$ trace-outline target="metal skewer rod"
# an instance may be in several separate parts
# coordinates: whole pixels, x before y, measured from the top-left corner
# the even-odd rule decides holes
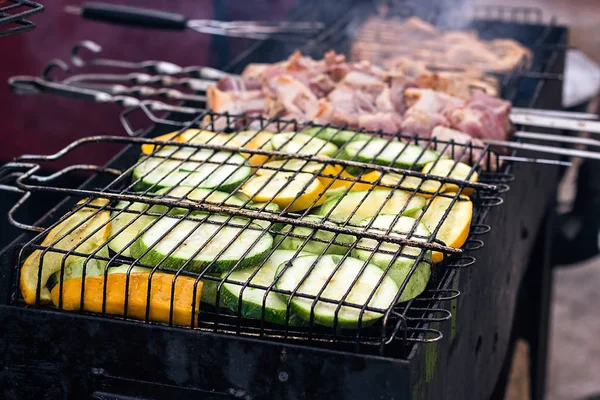
[[[600,121],[567,118],[553,117],[523,113],[525,114],[518,114],[510,116],[511,121],[516,124],[540,127],[555,129],[578,131],[584,131],[592,133],[600,134]]]
[[[549,165],[565,166],[570,167],[573,163],[569,161],[565,161],[548,159],[532,158],[528,157],[508,156],[499,156],[500,160],[514,162],[519,162],[536,164]]]
[[[525,108],[513,107],[511,110],[511,116],[513,115],[520,114],[535,115],[552,117],[565,118],[575,119],[594,120],[598,120],[598,115],[591,113],[581,112],[565,111],[551,110],[537,109]]]
[[[578,157],[590,159],[600,160],[600,152],[595,152],[583,150],[571,149],[567,149],[543,145],[525,143],[491,140],[484,140],[484,142],[490,145],[517,149],[534,151],[552,154],[563,155],[573,157]]]
[[[515,137],[526,139],[542,140],[546,141],[555,142],[570,143],[583,145],[590,146],[600,146],[600,140],[588,138],[561,135],[540,133],[518,131],[513,134],[514,138]]]

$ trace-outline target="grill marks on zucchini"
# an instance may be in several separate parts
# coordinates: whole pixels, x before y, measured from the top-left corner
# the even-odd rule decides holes
[[[372,138],[368,140],[358,140],[347,143],[342,152],[340,158],[374,164],[410,169],[421,169],[428,163],[436,160],[443,156],[438,152],[398,141],[391,141],[379,138]]]
[[[206,149],[168,147],[159,151],[152,157],[142,156],[133,171],[133,179],[136,189],[141,190],[151,189],[153,191],[168,187],[179,186],[189,186],[198,188],[215,189],[227,192],[233,191],[245,180],[251,175],[251,167],[246,163],[246,158],[241,155],[228,152],[217,152]]]
[[[382,270],[376,266],[354,258],[337,255],[326,255],[324,256],[304,256],[280,265],[276,285],[278,289],[291,292],[291,304],[296,314],[301,318],[310,321],[314,318],[315,322],[329,327],[352,328],[364,327],[383,317],[383,313],[375,311],[367,311],[365,307],[387,310],[393,303],[399,288],[392,279],[384,275]],[[339,305],[340,300],[353,305]],[[295,294],[303,294],[314,297],[300,297]]]
[[[208,267],[207,272],[219,272],[228,271],[236,265],[240,268],[248,267],[260,262],[265,258],[272,245],[273,238],[259,225],[252,223],[249,219],[220,215],[203,215],[199,221],[186,220],[170,217],[164,217],[159,220],[138,239],[130,251],[133,257],[141,257],[140,262],[152,265],[159,265],[169,269],[178,270],[183,267],[187,270],[201,273]]]
[[[337,196],[327,200],[319,210],[319,214],[331,220],[341,223],[347,222],[352,225],[359,225],[363,219],[371,217],[377,214],[396,214],[411,215],[419,211],[425,206],[426,202],[424,198],[417,196],[413,196],[410,192],[398,190],[393,191],[384,189],[379,189],[370,191],[353,191],[341,196]]]

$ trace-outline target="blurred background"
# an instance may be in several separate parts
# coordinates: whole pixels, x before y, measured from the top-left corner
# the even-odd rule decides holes
[[[143,30],[119,27],[84,20],[63,12],[64,5],[74,4],[74,0],[55,0],[45,3],[46,11],[34,17],[37,29],[28,33],[0,39],[0,139],[0,163],[5,163],[21,153],[50,153],[81,137],[97,134],[125,135],[117,116],[122,108],[113,104],[100,105],[53,96],[15,96],[8,90],[7,79],[15,75],[38,75],[46,62],[56,57],[67,58],[73,43],[85,39],[93,39],[103,46],[103,57],[131,60],[166,60],[181,65],[202,65],[222,67],[229,58],[252,43],[246,40],[217,38],[192,32],[155,32],[150,40]],[[600,258],[596,255],[598,242],[597,225],[585,226],[585,218],[575,218],[577,199],[576,183],[581,174],[588,174],[587,180],[600,181],[597,163],[583,172],[577,168],[567,173],[559,197],[566,216],[560,222],[556,237],[572,239],[586,229],[595,229],[596,236],[587,234],[596,245],[595,250],[580,251],[581,257],[563,257],[576,249],[563,249],[555,261],[551,331],[550,360],[547,399],[585,399],[600,398],[600,321],[598,307],[600,303]],[[503,0],[497,4],[542,8],[546,19],[556,15],[557,22],[570,27],[570,43],[593,61],[600,62],[600,0]],[[279,19],[291,10],[297,0],[226,1],[212,0],[174,0],[170,1],[132,0],[128,4],[163,9],[203,18],[230,20]],[[508,391],[507,398],[524,399],[518,385],[527,380],[526,373],[519,374],[519,363],[527,363],[527,345],[519,348],[513,380],[516,390]],[[103,164],[111,157],[111,152],[78,155],[79,159],[69,159],[68,163],[79,162]],[[9,229],[0,232],[2,245],[14,235]],[[597,102],[593,100],[586,106],[590,112],[597,112]],[[6,205],[2,205],[0,218],[6,219]],[[3,200],[9,204],[12,199],[8,194]],[[579,329],[565,329],[575,326]]]

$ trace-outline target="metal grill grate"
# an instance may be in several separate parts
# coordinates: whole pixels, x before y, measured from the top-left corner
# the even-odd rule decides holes
[[[27,19],[33,15],[42,12],[44,8],[41,4],[32,1],[24,0],[2,0],[0,3],[0,37],[15,34],[22,32],[29,31],[35,28],[35,24]]]
[[[285,317],[278,326],[267,315],[270,309],[263,303],[253,321],[242,306],[216,307],[202,304],[199,314],[189,313],[184,323],[171,297],[162,323],[208,331],[289,341],[308,342],[312,345],[351,349],[356,352],[387,354],[386,350],[411,342],[436,341],[442,333],[427,326],[429,322],[448,320],[452,314],[441,305],[460,294],[450,287],[455,269],[471,266],[476,260],[469,254],[484,244],[478,237],[491,229],[483,223],[487,209],[502,203],[500,193],[507,190],[511,175],[481,170],[500,170],[500,165],[490,165],[496,159],[490,149],[411,137],[392,138],[383,134],[370,133],[366,146],[374,141],[402,139],[405,144],[399,156],[407,152],[409,143],[421,145],[423,154],[427,147],[456,156],[468,155],[472,165],[465,180],[426,174],[413,169],[398,168],[394,158],[387,166],[376,160],[337,159],[316,155],[320,150],[301,155],[304,144],[293,153],[226,141],[211,145],[211,140],[195,143],[178,141],[190,128],[199,126],[211,130],[224,122],[236,132],[252,127],[258,129],[277,127],[277,131],[299,132],[297,122],[217,114],[205,112],[191,121],[180,124],[178,134],[168,141],[152,139],[99,136],[82,139],[51,156],[26,155],[7,165],[2,176],[12,176],[19,170],[16,186],[25,193],[24,200],[33,192],[58,192],[74,198],[85,198],[61,219],[46,229],[31,228],[41,232],[23,247],[19,256],[14,303],[25,304],[16,287],[23,288],[23,264],[34,250],[41,256],[34,269],[37,284],[33,303],[45,307],[48,302],[40,302],[43,259],[58,259],[57,293],[53,302],[60,309],[90,310],[84,279],[77,302],[61,295],[68,269],[67,256],[84,257],[84,271],[92,271],[92,263],[108,263],[102,272],[107,280],[109,266],[128,265],[125,286],[133,281],[131,270],[133,266],[152,268],[152,273],[165,272],[192,279],[194,295],[190,311],[195,309],[198,284],[202,279],[205,289],[212,283],[218,287],[215,303],[222,304],[225,284],[236,284],[245,291],[262,290],[279,298],[309,299],[312,310],[301,327],[291,324],[291,301],[286,302]],[[367,253],[367,261],[382,255],[391,256],[391,261],[411,260],[407,273],[388,307],[377,308],[366,301],[359,305],[348,300],[350,288],[339,299],[323,293],[303,293],[304,289],[285,290],[275,284],[254,284],[252,275],[242,282],[233,275],[243,267],[244,255],[228,267],[222,276],[207,275],[215,270],[221,256],[233,246],[240,246],[240,236],[249,231],[257,231],[255,241],[243,251],[249,254],[262,238],[270,237],[275,241],[268,251],[270,256],[281,241],[292,238],[301,242],[300,250],[313,247],[316,263],[328,257],[338,257],[342,263],[359,250]],[[83,251],[83,245],[100,232],[110,231],[106,224],[130,213],[135,221],[148,217],[152,221],[132,237],[128,247],[162,221],[172,221],[171,229],[160,231],[158,242],[165,241],[183,226],[194,227],[186,234],[177,233],[182,246],[202,224],[214,224],[212,240],[223,240],[218,233],[227,229],[233,234],[212,259],[194,269],[189,258],[176,266],[148,261],[143,254],[134,259],[123,255],[123,251],[103,253],[104,245]],[[219,202],[191,201],[184,196],[154,193],[171,174],[171,169],[149,185],[150,174],[168,164],[179,171],[194,158],[201,168],[213,163],[219,168],[229,164],[233,175],[241,167],[234,157],[241,152],[252,161],[253,173],[236,182]],[[374,203],[370,215],[379,216],[392,197],[400,193],[406,197],[393,219],[395,225],[411,201],[420,196],[431,197],[406,235],[389,235],[391,229],[371,229],[352,220],[342,221],[331,214],[354,186],[361,184],[369,188],[347,216],[353,218],[378,187],[387,189],[384,202]],[[300,170],[285,165],[295,160],[318,163],[297,195],[276,209],[270,207],[278,196],[255,207],[248,200],[230,201],[259,171],[272,169],[264,185],[282,176],[289,180],[299,179]],[[38,176],[39,163],[61,159],[74,151],[92,151],[101,142],[123,147],[135,162],[118,169],[77,164],[46,177]],[[454,204],[471,201],[474,206],[470,232],[462,250],[450,247],[435,238]],[[52,185],[53,180],[81,170],[104,174],[95,178],[91,189],[60,188]],[[449,206],[427,236],[415,232],[433,199],[448,199]],[[397,303],[411,278],[420,268],[431,268],[431,278],[424,292],[416,298]],[[130,291],[123,289],[125,307],[117,316],[150,322],[157,319],[150,311],[150,297],[145,297],[143,310],[135,310],[137,300],[129,300]],[[321,198],[337,183],[344,188],[329,200],[337,202],[319,223],[305,218],[314,212]],[[317,195],[296,211],[290,209],[314,183],[324,184]],[[103,300],[97,314],[113,318],[114,308],[107,299],[107,285],[95,295]],[[317,318],[315,310],[325,304],[335,305],[333,323]],[[370,170],[379,174],[376,181],[342,173],[350,168]],[[359,313],[352,329],[347,329],[340,315]],[[73,227],[57,234],[65,220],[85,214]],[[99,216],[107,216],[92,232],[82,228]],[[443,252],[443,262],[433,264],[429,251]],[[135,171],[152,159],[157,165],[141,174]],[[207,245],[207,241],[193,249],[192,259],[198,256]],[[271,158],[285,161],[276,167],[264,164]],[[382,176],[393,173],[399,174],[397,181],[386,181]],[[280,277],[297,264],[290,264],[280,267]],[[346,142],[331,156],[336,158],[348,147]],[[147,204],[142,209],[116,201]],[[263,258],[256,266],[256,273],[267,266]],[[336,256],[325,256],[331,247],[337,247]],[[479,171],[479,183],[467,180]],[[140,155],[140,145],[154,146]],[[471,200],[460,196],[465,191],[472,191]],[[110,232],[108,242],[124,231]],[[334,173],[326,169],[335,165],[343,166]],[[80,235],[70,245],[63,244],[76,234]],[[355,240],[343,241],[343,235],[353,235]],[[456,192],[446,191],[448,185],[455,185]],[[331,284],[332,275],[325,279],[325,287]],[[334,129],[334,137],[342,131],[335,128],[308,126]],[[180,175],[179,185],[190,176]],[[295,231],[301,227],[308,228],[308,233]],[[385,278],[381,277],[376,287],[384,285]],[[225,157],[213,162],[216,153]],[[211,195],[218,193],[214,187],[208,189]],[[439,154],[433,161],[438,164],[442,158]],[[293,133],[288,140],[292,141],[299,136]],[[408,246],[415,251],[405,255]],[[378,296],[373,289],[369,297]],[[292,227],[282,229],[284,223]]]

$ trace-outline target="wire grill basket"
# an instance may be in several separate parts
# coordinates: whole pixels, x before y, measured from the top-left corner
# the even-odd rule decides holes
[[[2,0],[0,3],[0,37],[27,31],[34,29],[36,25],[34,23],[27,19],[33,15],[42,12],[44,8],[41,4],[32,1],[24,0]]]
[[[51,156],[26,155],[5,166],[0,181],[17,176],[15,186],[25,195],[10,215],[34,192],[58,192],[80,201],[64,216],[47,228],[19,226],[40,232],[19,251],[13,303],[88,313],[213,332],[266,338],[385,355],[388,348],[404,348],[407,343],[439,340],[442,334],[428,324],[452,318],[443,305],[460,294],[450,286],[456,270],[476,263],[471,253],[484,245],[477,237],[491,230],[484,222],[486,211],[502,202],[501,194],[512,177],[502,171],[490,149],[414,137],[396,137],[374,132],[350,132],[368,138],[365,146],[380,140],[393,140],[404,147],[399,157],[416,143],[424,155],[427,148],[439,151],[431,162],[438,163],[448,154],[473,164],[464,179],[422,173],[416,164],[400,169],[393,159],[386,166],[377,159],[341,157],[350,142],[344,142],[329,156],[319,155],[320,149],[303,152],[304,143],[291,151],[284,146],[273,150],[268,141],[259,146],[235,141],[236,131],[268,129],[288,133],[289,144],[301,136],[297,132],[310,127],[317,134],[328,129],[333,138],[350,131],[314,125],[301,126],[297,122],[203,112],[191,121],[171,123],[180,129],[169,140],[104,136],[83,138]],[[118,168],[76,164],[48,176],[39,176],[41,162],[58,160],[75,151],[92,151],[103,142],[122,148],[133,162]],[[473,203],[470,231],[461,249],[450,247],[436,238],[457,203]],[[259,204],[235,194],[260,174],[265,187],[280,178],[301,183],[294,196],[282,202],[277,194]],[[300,281],[292,289],[277,282],[299,265],[307,268],[302,281],[312,276],[325,259],[337,263],[315,291],[306,289]],[[274,252],[284,247],[295,254],[275,270],[278,277],[266,282],[253,280],[266,268]],[[193,188],[157,191],[161,187],[183,184],[192,174],[191,165],[199,171],[210,166],[214,172],[194,181],[194,186],[206,186],[203,199],[193,197]],[[83,170],[97,173],[90,184],[80,189],[57,187],[52,181]],[[202,182],[227,173],[237,175],[241,167],[251,170],[226,188],[225,194]],[[418,228],[427,218],[428,207],[442,198],[448,206],[425,236]],[[412,214],[411,226],[400,234],[392,228],[414,199],[422,200],[424,208]],[[146,221],[119,252],[105,246],[138,220]],[[425,268],[430,271],[430,281],[418,297],[402,299]],[[404,199],[390,218],[391,227],[371,226],[380,214],[388,213],[395,195]],[[375,283],[356,296],[378,258],[384,258],[389,265],[377,268]],[[225,124],[227,132],[210,139],[193,141],[199,127],[212,131]],[[363,193],[359,199],[342,219],[336,212],[339,203],[357,193]],[[189,283],[185,313],[181,313],[179,279]],[[166,242],[173,242],[162,260],[153,259],[147,255]],[[153,231],[157,240],[141,253],[132,249]],[[388,283],[394,266],[400,263],[407,266],[396,285]],[[394,292],[383,307],[375,305],[386,283]],[[111,286],[111,267],[121,266],[122,286]],[[266,251],[254,258],[248,270],[248,259],[267,237],[270,242]],[[231,298],[232,288],[245,300],[243,292],[258,298],[253,304]],[[185,258],[173,264],[173,256],[187,246],[190,250]],[[206,296],[211,287],[214,292],[214,306],[199,297],[202,291]],[[46,267],[52,268],[54,288],[48,292]],[[344,282],[337,293],[325,290],[336,280]],[[161,308],[153,288],[166,290]],[[73,264],[83,266],[79,281],[73,277]],[[346,264],[360,259],[358,270],[345,269]],[[358,221],[353,217],[365,212],[374,218]],[[33,293],[26,294],[27,279],[33,279]],[[116,290],[123,292],[117,305],[113,304]],[[272,301],[279,301],[278,313],[274,318]],[[140,275],[139,267],[151,269],[151,274]],[[432,252],[437,253],[442,262],[432,262]],[[325,195],[330,206],[319,208]],[[80,286],[69,289],[69,281],[77,281]],[[167,276],[169,284],[155,283]],[[287,183],[274,191],[284,193]],[[118,225],[125,215],[129,224]],[[366,170],[377,178],[367,180]],[[469,180],[479,172],[479,182]],[[194,236],[196,229],[209,232]],[[103,282],[93,287],[90,279]],[[101,243],[88,246],[100,236]],[[310,172],[300,170],[310,164]],[[28,267],[34,272],[27,278]],[[206,251],[212,258],[202,258]],[[239,155],[246,157],[241,165]],[[362,185],[361,192],[352,189]]]

